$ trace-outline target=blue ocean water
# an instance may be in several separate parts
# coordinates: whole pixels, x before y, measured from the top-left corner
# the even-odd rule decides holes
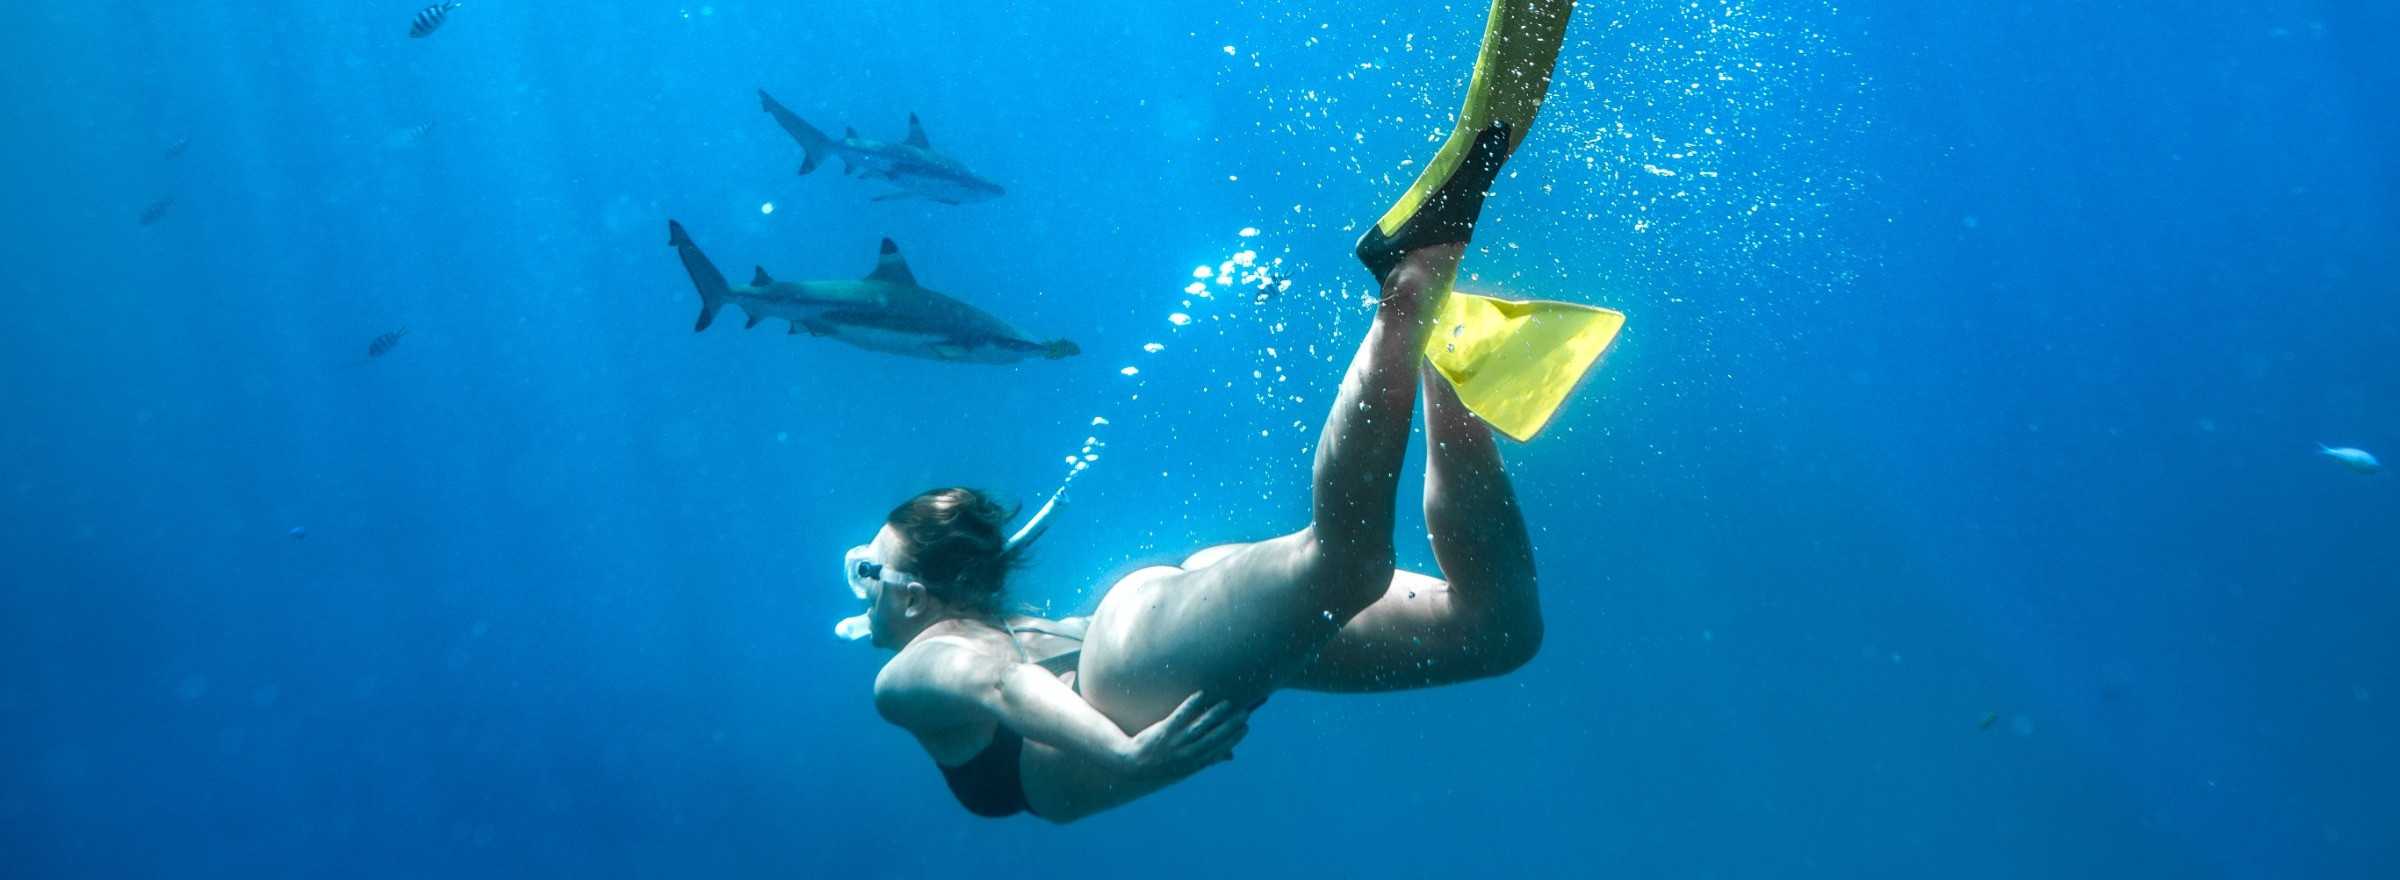
[[[1070,614],[1130,569],[1300,524],[1313,431],[1368,313],[1349,245],[1446,131],[1481,30],[1481,6],[1213,3],[472,3],[423,40],[405,35],[416,4],[57,5],[19,10],[1,36],[0,206],[0,872],[12,877],[1018,876],[1102,869],[1148,876],[2069,877],[2388,877],[2399,871],[2400,481],[2344,471],[2316,443],[2400,454],[2397,12],[2376,3],[1588,3],[1578,11],[1548,107],[1486,213],[1465,287],[1623,309],[1626,334],[1555,425],[1509,455],[1537,542],[1549,636],[1535,663],[1497,681],[1378,697],[1279,694],[1233,761],[1134,805],[1067,827],[965,815],[911,739],[875,718],[866,693],[883,655],[828,632],[855,604],[832,569],[898,499],[933,485],[980,485],[1038,502],[1090,437],[1104,444],[1017,590],[1031,605]],[[925,282],[1085,354],[1000,368],[908,360],[731,321],[692,334],[698,301],[665,239],[675,218],[731,273],[756,263],[787,279],[859,276],[889,235]],[[985,204],[873,201],[889,188],[817,170],[757,107],[761,87],[825,129],[897,141],[914,111],[936,145],[1008,188]],[[1287,267],[1294,288],[1265,302],[1193,275],[1248,252]]]

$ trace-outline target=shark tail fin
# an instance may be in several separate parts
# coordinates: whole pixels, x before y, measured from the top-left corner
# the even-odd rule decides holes
[[[670,219],[670,245],[675,247],[703,302],[701,311],[695,325],[695,332],[706,330],[712,323],[720,309],[732,300],[732,293],[724,277],[690,238],[678,222]]]
[[[1044,359],[1060,359],[1079,354],[1080,350],[1079,346],[1070,340],[1061,339],[1043,343]]]
[[[760,89],[759,94],[763,109],[803,148],[804,157],[797,172],[801,175],[807,175],[818,166],[831,145],[831,140],[823,133],[781,105],[767,93]]]

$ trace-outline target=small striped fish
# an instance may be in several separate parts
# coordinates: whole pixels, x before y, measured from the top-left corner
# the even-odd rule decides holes
[[[150,225],[162,217],[174,201],[174,196],[169,196],[147,206],[140,214],[138,220],[139,225],[145,226]]]
[[[436,127],[439,120],[431,120],[411,128],[404,133],[405,141],[410,144],[421,143]]]
[[[391,351],[409,331],[408,327],[404,326],[399,329],[382,334],[374,338],[367,349],[368,357],[379,357]]]
[[[165,151],[164,158],[168,160],[178,159],[189,147],[189,138],[180,138],[169,145]]]
[[[446,2],[432,5],[420,10],[412,19],[408,34],[413,38],[423,38],[429,36],[441,27],[450,11],[462,4],[458,2]]]

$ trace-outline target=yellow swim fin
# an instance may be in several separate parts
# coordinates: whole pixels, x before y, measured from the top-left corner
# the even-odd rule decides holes
[[[1486,193],[1500,168],[1531,128],[1552,76],[1575,0],[1492,0],[1476,65],[1453,131],[1407,192],[1361,236],[1356,255],[1380,282],[1407,252],[1425,246],[1469,241]],[[1523,442],[1538,433],[1617,335],[1624,315],[1607,309],[1550,301],[1517,302],[1457,292],[1433,291],[1443,301],[1427,342],[1426,357],[1451,383],[1468,409],[1510,436]]]
[[[1462,402],[1481,418],[1520,442],[1529,440],[1540,431],[1612,341],[1625,321],[1621,313],[1603,308],[1552,301],[1511,301],[1453,291],[1449,294],[1428,337],[1426,358],[1456,389]]]
[[[1374,230],[1387,238],[1401,237],[1406,224],[1449,183],[1476,150],[1476,142],[1486,129],[1501,127],[1507,142],[1498,148],[1501,159],[1513,151],[1529,131],[1550,82],[1574,4],[1573,0],[1493,0],[1468,92],[1451,135],[1406,193],[1379,219]]]

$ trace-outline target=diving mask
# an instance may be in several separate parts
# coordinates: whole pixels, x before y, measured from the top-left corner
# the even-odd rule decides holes
[[[907,583],[912,577],[887,566],[876,557],[871,545],[860,545],[847,552],[844,563],[844,577],[851,589],[860,600],[870,602],[875,598],[871,588],[878,584]],[[838,637],[853,641],[866,638],[872,634],[868,612],[840,620],[834,629]]]

